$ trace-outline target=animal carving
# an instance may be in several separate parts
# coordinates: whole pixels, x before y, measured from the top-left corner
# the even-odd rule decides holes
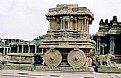
[[[9,61],[9,56],[0,56],[0,64],[2,64],[3,65],[8,63]]]
[[[92,59],[89,57],[87,57],[85,63],[86,66],[92,66]]]
[[[112,66],[111,59],[114,58],[115,58],[115,56],[111,54],[107,54],[105,55],[99,55],[96,59],[99,64],[100,65],[104,65],[105,62],[107,66]]]

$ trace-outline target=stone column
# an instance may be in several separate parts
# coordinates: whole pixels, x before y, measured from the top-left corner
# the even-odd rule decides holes
[[[48,30],[51,30],[52,28],[52,19],[51,18],[47,18],[49,22]]]
[[[87,31],[87,27],[86,16],[84,19],[84,24],[85,22],[84,27],[84,31]]]
[[[68,31],[70,28],[70,19],[68,22]]]
[[[110,52],[108,53],[113,54],[114,54],[114,46],[115,48],[114,37],[112,35],[110,38]]]
[[[89,20],[87,18],[87,31],[89,35]]]
[[[10,54],[11,52],[11,46],[9,52]]]
[[[57,21],[57,28],[58,26],[57,30],[61,29],[60,28],[60,23],[59,25],[60,19],[58,18],[54,21]]]
[[[42,50],[42,55],[44,52],[43,51],[43,47]]]
[[[65,20],[63,20],[62,24],[63,22],[63,29],[65,29]]]
[[[9,47],[8,48],[7,46],[5,55],[7,55],[7,54],[9,50],[8,51]]]
[[[73,18],[70,18],[70,30],[73,30]]]
[[[28,53],[30,53],[30,47],[28,43]]]
[[[22,45],[22,54],[24,51],[24,45]]]
[[[77,22],[79,24],[77,26],[79,31],[81,31],[81,22],[79,18]]]
[[[50,36],[51,37],[49,38],[54,39],[54,35],[51,31]]]
[[[102,49],[102,53],[104,56],[105,52],[105,48],[104,44],[101,44]]]
[[[75,30],[78,30],[77,25],[77,19],[75,19]]]
[[[22,48],[21,53],[25,52],[24,51],[24,45],[20,45],[22,46],[21,50]],[[22,56],[20,54],[19,61],[20,62],[22,62]]]
[[[100,41],[100,37],[97,37],[97,46],[96,44],[97,54],[101,55],[100,54],[100,45],[101,45]]]
[[[76,18],[76,24],[75,22],[76,28],[77,31],[78,29],[78,23]]]
[[[17,43],[17,53],[19,53],[19,45]]]
[[[5,55],[5,51],[6,51],[4,46],[3,51],[3,55]]]
[[[60,19],[60,29],[63,29],[63,20],[61,16]]]
[[[37,50],[36,44],[35,45],[35,54]]]
[[[81,22],[82,32],[84,29],[83,21],[85,20],[81,20]]]
[[[51,24],[50,20],[48,20],[49,22],[48,30],[52,29],[51,28]]]

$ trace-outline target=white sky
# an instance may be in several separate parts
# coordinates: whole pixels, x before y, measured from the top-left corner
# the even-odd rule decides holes
[[[114,15],[116,15],[118,19],[119,23],[121,20],[121,0],[0,0],[0,38],[4,39],[5,38],[16,38],[20,39],[31,40],[35,38],[44,34],[46,34],[46,32],[48,28],[48,22],[46,19],[45,14],[48,12],[49,8],[53,8],[56,7],[57,4],[78,4],[79,7],[86,7],[91,10],[90,11],[94,13],[94,17],[95,19],[90,27],[90,34],[95,34],[98,29],[99,25],[99,20],[102,19],[107,19],[111,20]]]

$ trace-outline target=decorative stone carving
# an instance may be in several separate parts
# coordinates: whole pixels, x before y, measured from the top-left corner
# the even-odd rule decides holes
[[[86,57],[83,51],[78,49],[77,49],[70,51],[70,52],[67,57],[68,63],[71,65],[69,66],[76,67],[80,67],[84,66],[86,58]]]
[[[86,67],[91,66],[92,66],[92,59],[89,57],[87,57],[85,62],[85,66],[88,66]]]
[[[94,64],[95,62],[97,66],[98,65],[102,66],[103,65],[110,66],[114,65],[111,63],[111,59],[114,58],[115,58],[115,56],[111,54],[108,54],[104,55],[94,56],[93,58]]]
[[[44,55],[44,60],[46,65],[49,66],[55,66],[56,67],[61,63],[62,57],[59,51],[54,49],[49,49],[51,50],[47,50],[47,51]]]
[[[9,61],[9,56],[0,56],[0,64],[2,64],[3,65],[8,63]]]

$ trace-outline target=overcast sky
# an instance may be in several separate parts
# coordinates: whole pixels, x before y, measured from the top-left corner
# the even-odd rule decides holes
[[[99,20],[102,19],[107,19],[111,20],[114,15],[116,15],[118,18],[119,23],[121,20],[121,0],[0,0],[0,38],[4,39],[5,38],[15,38],[20,39],[31,40],[35,38],[44,34],[46,34],[46,32],[48,28],[48,21],[46,20],[45,13],[47,13],[49,8],[53,8],[56,7],[57,4],[78,4],[78,6],[83,7],[87,7],[93,14],[94,12],[94,17],[95,19],[90,27],[90,34],[94,34],[97,32],[99,25]]]

